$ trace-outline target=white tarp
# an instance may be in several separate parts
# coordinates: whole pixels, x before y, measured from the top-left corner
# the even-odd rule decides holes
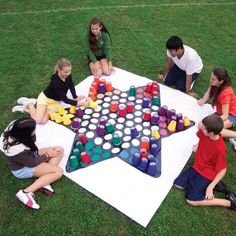
[[[120,159],[116,157],[70,173],[64,171],[64,175],[120,211],[141,225],[146,227],[171,188],[174,180],[182,170],[191,155],[192,147],[198,140],[196,136],[197,127],[195,126],[187,130],[162,139],[162,155],[161,153],[162,175],[158,178],[154,178],[143,173]],[[203,117],[213,112],[211,105],[198,106],[195,99],[183,93],[160,84],[161,105],[167,105],[169,109],[175,109],[177,113],[182,113],[197,124]],[[55,145],[59,145],[63,146],[65,150],[65,156],[59,165],[65,169],[71,147],[75,134],[67,128],[49,121],[44,125],[37,125],[37,143],[39,147]],[[120,69],[115,68],[115,72],[109,77],[101,77],[111,82],[114,87],[124,91],[128,91],[131,85],[137,86],[144,86],[152,80],[139,76]],[[82,94],[87,95],[94,77],[90,76],[76,86],[77,94]]]

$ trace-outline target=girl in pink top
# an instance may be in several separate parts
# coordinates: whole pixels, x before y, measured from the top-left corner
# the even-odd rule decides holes
[[[236,148],[236,132],[228,129],[236,126],[236,97],[233,89],[231,85],[231,81],[229,76],[227,70],[221,67],[214,69],[212,73],[211,74],[210,85],[207,91],[203,97],[204,98],[202,98],[198,100],[198,104],[202,106],[205,103],[209,100],[210,100],[213,107],[216,107],[217,112],[221,117],[224,122],[224,128],[222,132],[222,136],[224,137],[228,137],[233,138],[229,140],[234,146],[235,150]]]

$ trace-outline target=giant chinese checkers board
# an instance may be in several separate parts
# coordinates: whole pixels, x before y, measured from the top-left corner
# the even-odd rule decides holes
[[[160,92],[157,82],[147,83],[146,86],[139,87],[131,86],[128,91],[121,91],[112,87],[111,83],[95,78],[89,90],[90,106],[87,108],[75,108],[71,107],[68,111],[73,114],[66,114],[65,110],[59,109],[59,114],[50,115],[52,119],[59,123],[61,122],[76,133],[75,137],[66,167],[66,172],[71,172],[117,156],[126,162],[144,173],[154,177],[159,177],[161,174],[161,139],[169,136],[177,132],[181,132],[195,124],[180,113],[176,114],[175,109],[170,109],[166,106],[160,106]]]

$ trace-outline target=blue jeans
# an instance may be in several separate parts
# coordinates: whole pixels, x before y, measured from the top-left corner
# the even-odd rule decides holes
[[[164,83],[168,86],[176,86],[177,89],[183,92],[186,92],[186,72],[182,70],[175,64],[171,67],[171,68],[167,75],[166,75]],[[192,82],[196,80],[198,78],[199,74],[200,73],[194,73],[192,76]]]

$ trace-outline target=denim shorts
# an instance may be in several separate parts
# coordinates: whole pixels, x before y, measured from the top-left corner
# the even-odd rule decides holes
[[[233,127],[236,127],[236,116],[230,115],[229,114],[228,119],[233,123]]]
[[[28,178],[32,178],[35,170],[35,167],[24,167],[18,170],[11,170],[12,174],[16,177],[21,179]]]

